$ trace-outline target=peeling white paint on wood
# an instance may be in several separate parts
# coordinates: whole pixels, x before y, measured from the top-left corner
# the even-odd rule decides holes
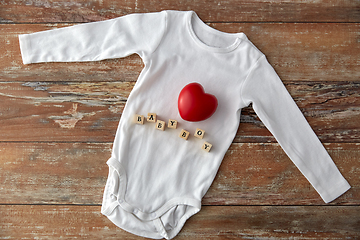
[[[96,112],[84,113],[78,112],[77,109],[78,105],[77,103],[73,103],[72,108],[69,110],[64,111],[65,116],[49,116],[48,118],[53,120],[60,125],[61,128],[67,128],[69,129],[74,128],[78,121],[82,120],[84,117],[89,116],[93,116],[97,113]]]

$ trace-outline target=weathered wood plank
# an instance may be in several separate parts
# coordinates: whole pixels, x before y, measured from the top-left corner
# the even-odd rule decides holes
[[[108,169],[106,161],[111,156],[111,143],[0,143],[0,184],[0,204],[101,204],[103,192],[107,177]],[[285,154],[278,144],[263,144],[246,143],[242,144],[232,144],[225,157],[213,184],[203,200],[203,205],[299,205],[324,204],[320,197]],[[341,171],[352,187],[348,192],[331,204],[360,204],[360,153],[358,144],[326,144],[325,146]]]
[[[111,148],[112,144],[97,144],[75,143],[71,144],[63,143],[18,143],[14,144],[10,143],[0,143],[0,168],[1,174],[0,178],[1,186],[0,203],[25,203],[29,204],[44,203],[92,204],[101,204],[102,198],[102,193],[106,182],[108,170],[106,163],[107,159],[111,156]]]
[[[306,207],[296,206],[292,207],[288,206],[244,206],[224,207],[204,206],[200,212],[189,219],[179,234],[175,239],[271,239],[357,239],[360,235],[359,222],[360,208],[352,206],[330,207],[310,206]],[[75,238],[80,239],[144,239],[126,232],[117,227],[100,213],[100,206],[41,206],[1,205],[0,210],[0,239],[26,239],[30,238],[45,239]]]
[[[26,83],[4,83],[0,85],[0,126],[1,132],[0,139],[4,141],[61,141],[100,142],[113,140],[123,107],[128,95],[134,84],[130,82],[110,83],[106,82],[90,83],[43,83],[30,82]]]
[[[59,141],[92,142],[112,142],[115,134],[122,111],[128,96],[135,82],[6,82],[2,82],[0,86],[0,141]],[[360,82],[287,82],[286,86],[319,138],[324,142],[358,142],[360,138]],[[252,108],[243,108],[240,127],[234,142],[275,142],[274,138],[258,118]]]
[[[217,1],[208,0],[202,1],[197,0],[177,1],[153,1],[143,0],[131,1],[117,0],[94,1],[86,2],[78,0],[74,1],[67,1],[55,0],[49,1],[41,0],[37,1],[11,0],[3,0],[0,10],[0,22],[7,23],[26,23],[30,22],[34,23],[43,22],[85,22],[101,20],[117,17],[136,12],[154,12],[168,9],[179,10],[195,10],[205,21],[216,22],[220,21],[231,22],[247,21],[256,22],[354,22],[359,22],[360,16],[359,9],[360,5],[358,1],[325,0],[319,1],[305,1],[301,0],[291,1],[269,1],[263,0],[237,1],[239,0]]]
[[[360,24],[297,24],[291,23],[285,24],[263,23],[217,23],[211,25],[217,29],[228,32],[245,32],[249,38],[260,50],[266,54],[270,62],[281,77],[283,81],[358,81],[360,77],[360,47],[359,40]],[[1,24],[0,29],[0,41],[5,47],[0,48],[0,81],[93,81],[106,79],[108,81],[135,81],[143,66],[140,58],[136,56],[121,59],[82,63],[52,63],[23,65],[21,59],[18,40],[18,35],[24,33],[31,33],[61,27],[69,25],[21,24]]]

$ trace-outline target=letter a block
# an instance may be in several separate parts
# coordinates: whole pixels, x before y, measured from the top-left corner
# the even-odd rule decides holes
[[[157,119],[157,118],[155,113],[148,113],[147,120],[149,122],[154,122],[155,123]]]
[[[189,132],[183,129],[182,128],[180,135],[178,136],[184,139],[187,140],[190,134]]]
[[[172,119],[169,119],[168,124],[168,128],[171,128],[176,129],[177,127],[177,121]]]
[[[157,120],[156,125],[156,129],[163,131],[164,131],[165,127],[165,122],[160,120]]]
[[[195,132],[194,136],[200,139],[203,139],[205,132],[204,130],[197,128]]]
[[[208,152],[209,152],[212,147],[212,144],[208,143],[209,142],[204,142],[203,147],[202,145],[202,149]]]
[[[143,125],[144,123],[144,119],[145,119],[143,115],[140,115],[136,114],[134,120],[135,118],[135,123],[138,124],[139,124]]]

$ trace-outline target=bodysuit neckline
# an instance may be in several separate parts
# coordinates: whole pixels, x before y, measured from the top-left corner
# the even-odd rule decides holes
[[[220,31],[209,26],[202,21],[197,15],[194,11],[189,11],[188,15],[187,16],[187,27],[191,37],[200,47],[206,50],[214,52],[225,53],[230,52],[238,48],[239,45],[241,44],[242,40],[245,36],[245,34],[241,32],[237,33],[229,33]],[[210,46],[212,45],[207,44],[199,38],[194,29],[193,24],[196,24],[201,27],[202,30],[214,35],[225,38],[226,37],[230,37],[235,38],[235,39],[232,44],[229,45],[225,47]]]

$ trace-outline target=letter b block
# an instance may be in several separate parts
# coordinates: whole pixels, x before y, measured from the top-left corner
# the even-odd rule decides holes
[[[144,119],[145,119],[143,115],[140,115],[136,114],[134,119],[136,124],[139,124],[143,125],[144,123]]]
[[[187,140],[190,134],[189,132],[183,129],[182,129],[179,136],[180,137],[186,140]]]
[[[163,131],[164,131],[165,127],[165,122],[160,120],[157,120],[156,125],[156,129]]]

